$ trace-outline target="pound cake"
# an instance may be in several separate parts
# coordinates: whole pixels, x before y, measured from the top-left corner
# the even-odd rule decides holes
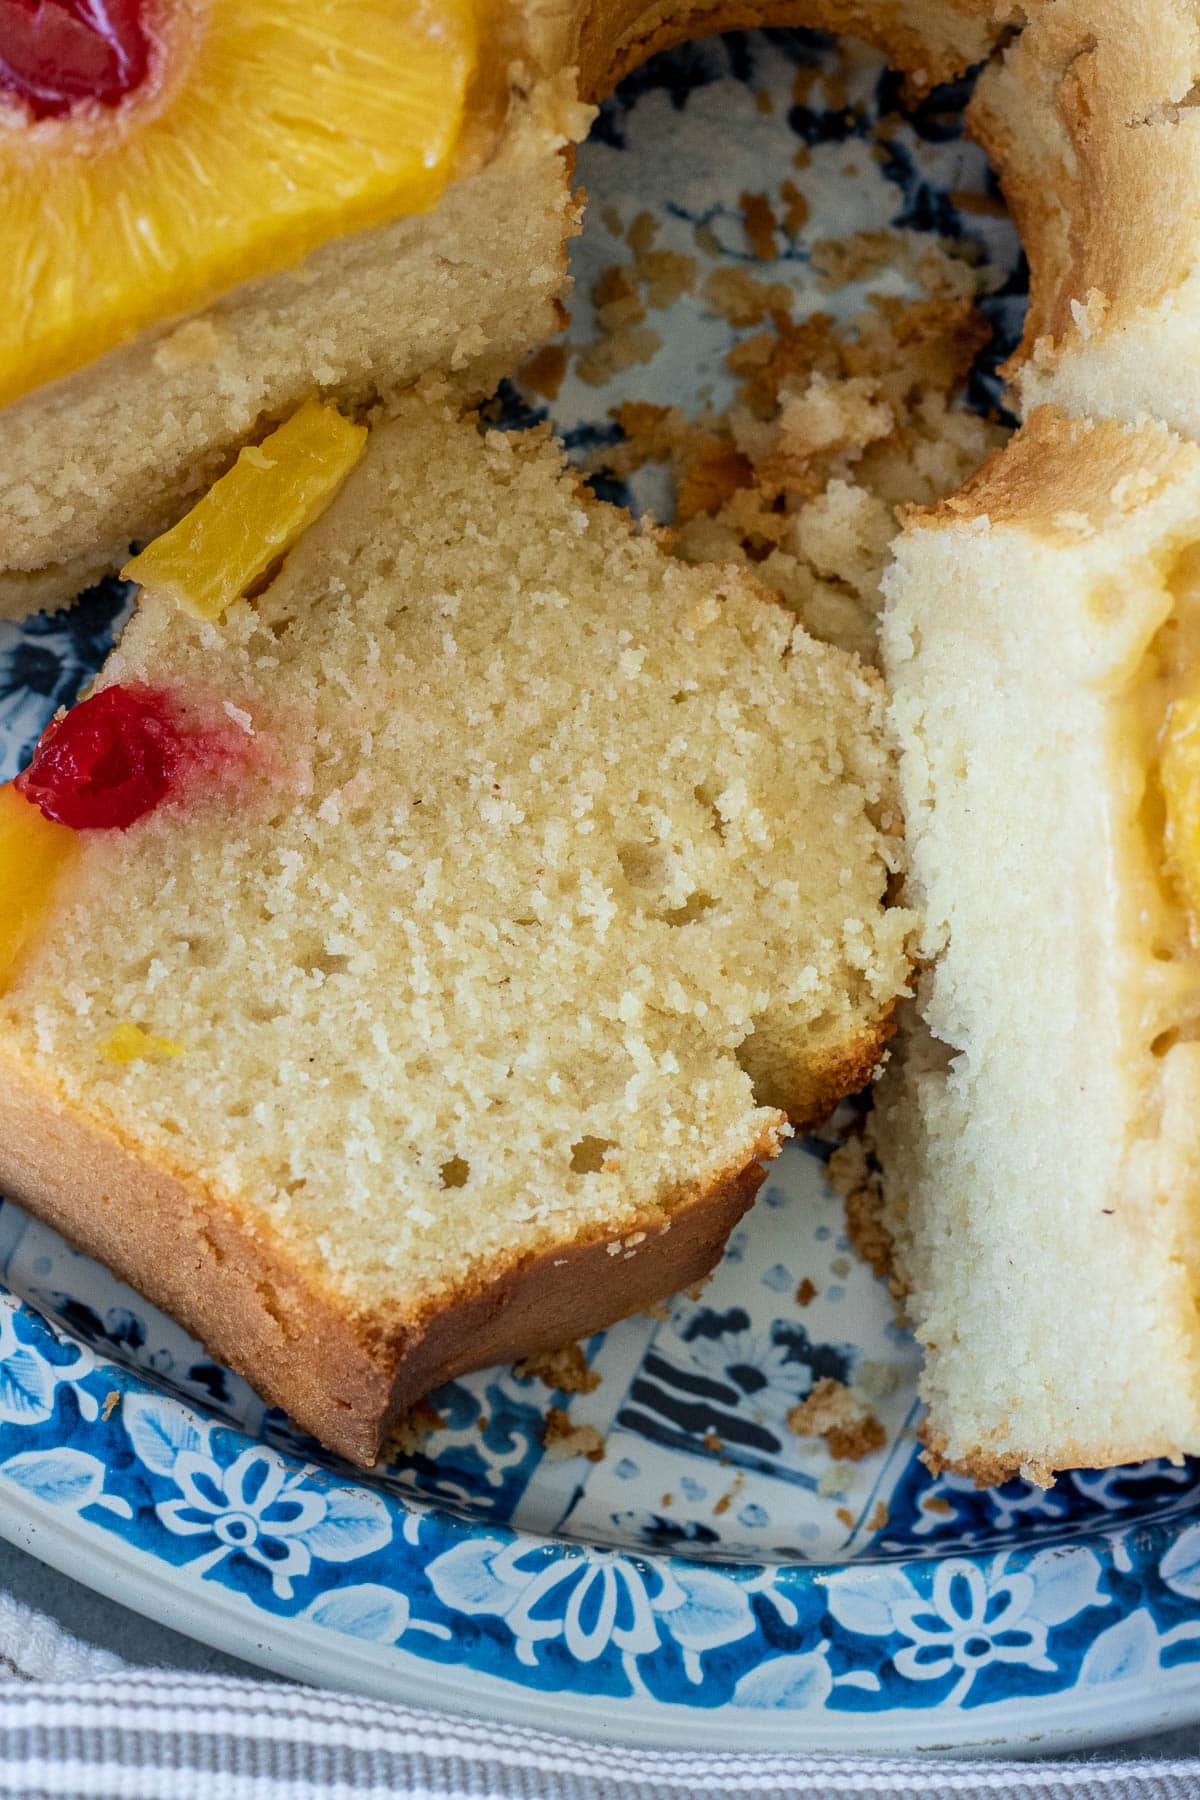
[[[315,388],[344,408],[365,408],[406,388],[426,370],[457,371],[464,396],[481,398],[556,326],[567,285],[565,246],[580,210],[570,191],[570,149],[591,120],[589,101],[650,52],[690,35],[746,24],[805,23],[863,32],[926,86],[982,58],[998,32],[981,0],[524,0],[377,0],[338,7],[311,0],[123,0],[119,7],[46,0],[36,9],[9,4],[0,27],[0,247],[8,303],[0,323],[0,614],[60,604],[168,525],[231,463],[239,446],[289,414]]]
[[[566,274],[565,242],[577,225],[565,151],[588,127],[570,73],[544,67],[532,26],[518,9],[463,0],[380,0],[337,6],[309,0],[137,0],[79,10],[48,0],[35,13],[51,43],[20,44],[10,5],[0,26],[0,247],[8,301],[0,335],[0,610],[11,615],[64,601],[169,524],[230,464],[239,446],[291,412],[315,387],[347,407],[366,406],[433,369],[461,371],[464,394],[481,397],[556,325]],[[93,52],[112,40],[108,64]]]
[[[968,126],[995,166],[1030,262],[1030,293],[1023,343],[1009,367],[1023,412],[1048,402],[1071,414],[1136,419],[1145,412],[1193,438],[1200,438],[1200,265],[1196,253],[1200,195],[1200,115],[1194,102],[1200,81],[1200,13],[1194,5],[1154,0],[1039,0],[1024,9],[1025,26],[982,72],[966,115]]]
[[[1045,1484],[1056,1470],[1200,1452],[1200,552],[1200,450],[1157,425],[1075,422],[1045,407],[953,498],[914,516],[898,545],[882,625],[911,861],[910,899],[923,915],[925,969],[898,1054],[878,1089],[875,1126],[897,1274],[927,1359],[923,1385],[931,1459],[990,1484],[1016,1474]]]
[[[415,1398],[453,1373],[559,1344],[696,1280],[713,1264],[789,1126],[810,1125],[873,1072],[906,980],[909,914],[887,904],[899,826],[880,681],[848,654],[816,643],[746,574],[673,562],[621,512],[583,496],[545,434],[487,434],[428,392],[378,429],[357,466],[363,432],[316,402],[242,458],[192,514],[130,567],[144,585],[137,613],[87,698],[48,728],[29,768],[0,794],[6,974],[0,1005],[0,1186],[164,1306],[327,1445],[366,1465]]]

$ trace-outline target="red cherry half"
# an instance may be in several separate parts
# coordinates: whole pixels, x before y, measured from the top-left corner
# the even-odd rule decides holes
[[[48,818],[74,829],[126,828],[163,802],[189,757],[188,745],[165,694],[116,684],[91,695],[43,732],[29,767],[15,778],[14,786]]]
[[[143,23],[145,0],[0,0],[0,89],[15,93],[28,104],[35,119],[64,114],[84,100],[112,107],[146,78],[150,51]]]

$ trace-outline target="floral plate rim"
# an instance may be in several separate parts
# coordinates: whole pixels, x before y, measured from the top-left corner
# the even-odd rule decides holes
[[[1200,1525],[1191,1513],[1090,1530],[1071,1543],[844,1564],[699,1562],[663,1553],[627,1553],[515,1530],[379,1491],[258,1442],[83,1346],[0,1285],[0,1535],[121,1605],[278,1674],[375,1697],[573,1735],[659,1746],[734,1751],[925,1751],[1033,1754],[1090,1746],[1200,1717]],[[975,1676],[986,1665],[1007,1678],[1006,1692],[965,1707]],[[246,1520],[289,1509],[253,1546]],[[377,1580],[347,1583],[344,1566],[358,1560]]]

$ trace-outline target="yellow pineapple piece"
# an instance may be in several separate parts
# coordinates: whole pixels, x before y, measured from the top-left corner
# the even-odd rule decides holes
[[[1194,930],[1200,930],[1200,689],[1176,700],[1169,709],[1162,736],[1160,774],[1166,813],[1166,843],[1168,860],[1190,910]]]
[[[368,430],[345,419],[334,407],[311,400],[259,445],[243,449],[235,464],[176,526],[155,540],[125,566],[122,573],[156,597],[169,597],[203,618],[216,619],[281,557],[329,504],[365,448]]]
[[[0,989],[7,983],[19,958],[41,926],[50,904],[53,888],[78,846],[75,832],[46,818],[37,806],[24,798],[11,784],[0,786]]]
[[[103,1059],[114,1064],[122,1065],[139,1060],[156,1060],[181,1056],[184,1052],[183,1047],[170,1039],[154,1036],[135,1023],[124,1021],[117,1025],[99,1051]]]
[[[0,317],[0,405],[91,360],[155,322],[195,309],[247,279],[280,270],[335,236],[433,207],[448,179],[478,51],[476,0],[167,0],[155,9],[157,46],[146,80],[114,108],[92,107],[34,121],[15,98],[0,94],[0,257],[6,302]]]

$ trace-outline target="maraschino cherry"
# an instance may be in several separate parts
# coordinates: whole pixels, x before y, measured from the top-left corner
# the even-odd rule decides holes
[[[28,768],[15,778],[14,787],[49,819],[77,830],[126,828],[161,804],[191,757],[191,748],[174,715],[169,699],[160,692],[115,684],[94,693],[44,731]]]
[[[150,50],[143,20],[146,0],[0,0],[0,90],[16,94],[28,105],[35,119],[63,115],[86,100],[112,108],[146,78]]]

